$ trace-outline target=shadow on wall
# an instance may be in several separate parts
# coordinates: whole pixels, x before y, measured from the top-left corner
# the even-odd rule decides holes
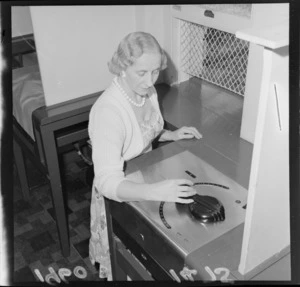
[[[178,73],[178,72],[174,63],[169,54],[164,50],[165,55],[166,53],[167,61],[167,68],[160,72],[159,78],[156,82],[155,86],[158,96],[158,100],[161,112],[164,114],[164,109],[162,105],[162,102],[165,95],[169,92],[171,84],[175,83],[177,81]],[[154,141],[153,148],[156,148],[158,143]],[[165,124],[164,128],[170,129],[174,129],[174,127],[167,127]]]
[[[161,71],[158,79],[156,83],[157,84],[164,83],[170,85],[178,80],[177,79],[178,72],[173,61],[168,53],[164,50],[165,55],[166,53],[167,61],[167,67],[165,70]]]

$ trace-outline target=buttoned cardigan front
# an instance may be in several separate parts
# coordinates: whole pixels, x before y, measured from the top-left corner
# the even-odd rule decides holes
[[[91,110],[89,118],[89,135],[92,146],[92,158],[94,166],[94,171],[95,175],[93,185],[103,196],[121,202],[116,193],[118,185],[126,178],[124,174],[124,162],[129,160],[145,152],[151,151],[151,145],[145,150],[142,133],[137,119],[131,105],[117,87],[112,83],[102,94],[96,101]],[[163,118],[159,107],[156,90],[152,87],[149,94],[149,99],[159,115],[161,124],[160,130],[163,130]]]

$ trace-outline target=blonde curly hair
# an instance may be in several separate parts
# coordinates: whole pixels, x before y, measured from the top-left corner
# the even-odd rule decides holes
[[[166,69],[167,65],[167,58],[165,53],[162,49],[158,42],[151,34],[144,32],[134,32],[127,35],[120,43],[112,58],[108,63],[109,70],[112,74],[119,75],[122,71],[126,70],[127,67],[132,65],[138,57],[139,58],[144,52],[158,52],[161,56],[161,65],[160,70]]]

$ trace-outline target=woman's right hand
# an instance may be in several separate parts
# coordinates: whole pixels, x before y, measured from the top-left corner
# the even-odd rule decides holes
[[[185,179],[169,179],[167,180],[166,180],[151,184],[151,199],[157,201],[174,202],[188,204],[188,203],[192,203],[194,200],[190,198],[185,198],[195,195],[196,193],[195,189],[192,188],[193,182],[189,180]]]

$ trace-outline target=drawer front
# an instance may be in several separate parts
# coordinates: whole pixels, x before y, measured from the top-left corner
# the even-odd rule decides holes
[[[154,260],[152,256],[147,253],[139,244],[137,244],[135,240],[113,219],[113,225],[114,233],[121,241],[124,245],[140,262],[151,275],[155,280],[169,280],[171,279],[167,273],[158,262]]]
[[[121,204],[122,208],[120,208],[120,204],[115,202],[110,202],[110,209],[112,217],[113,231],[121,240],[126,247],[136,256],[152,275],[156,280],[174,280],[173,273],[179,274],[184,265],[184,260],[177,251],[175,251],[168,241],[152,226],[144,219],[130,206],[126,204]]]
[[[148,273],[142,265],[125,247],[121,242],[118,242],[117,244],[116,257],[117,263],[130,279],[135,281],[138,280],[152,281],[154,280],[152,276]]]

